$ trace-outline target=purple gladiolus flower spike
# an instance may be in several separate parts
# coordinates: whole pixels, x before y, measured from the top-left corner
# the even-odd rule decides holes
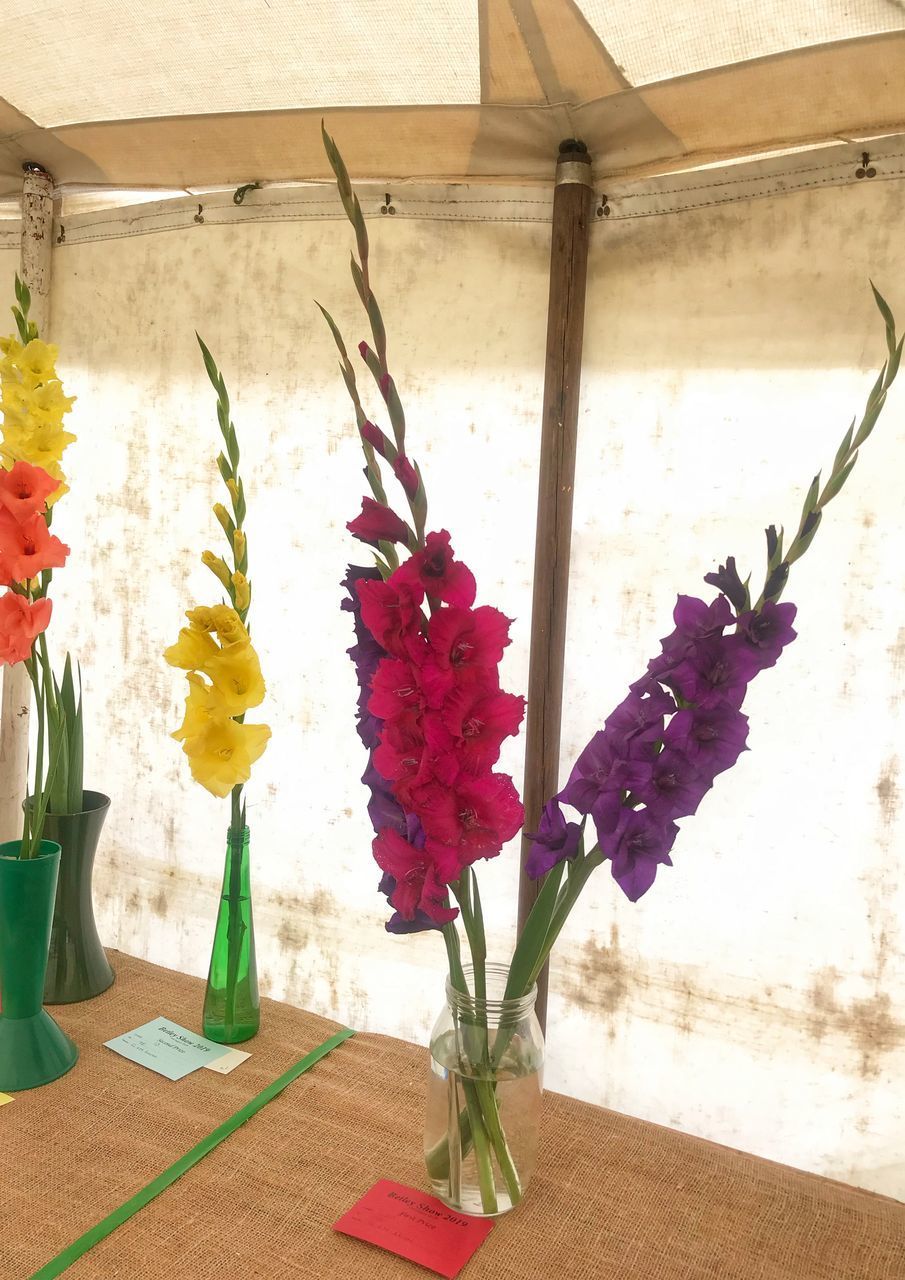
[[[611,771],[614,760],[614,754],[605,732],[601,730],[596,733],[578,757],[566,785],[558,798],[582,814],[588,814],[599,795]]]
[[[718,596],[708,605],[704,601],[694,597],[679,595],[673,614],[675,630],[661,641],[662,653],[648,663],[647,675],[630,686],[633,691],[643,692],[650,680],[659,681],[666,680],[676,668],[694,653],[700,642],[718,639],[723,635],[724,628],[736,621],[726,597]]]
[[[577,823],[567,822],[555,798],[547,802],[543,810],[537,833],[526,833],[533,842],[526,864],[527,874],[533,879],[537,879],[549,872],[559,861],[576,856],[580,845],[583,828]]]
[[[557,798],[584,815],[594,812],[596,823],[598,808],[614,800],[617,807],[621,801],[620,791],[630,790],[646,781],[650,775],[650,764],[642,760],[624,760],[614,750],[608,731],[602,730],[595,734],[578,758],[567,783]]]
[[[404,837],[408,838],[406,815],[402,807],[392,794],[391,787],[373,765],[373,750],[369,756],[368,766],[360,781],[370,789],[372,794],[367,806],[369,817],[376,834],[384,828],[392,828]]]
[[[363,579],[379,579],[381,575],[376,568],[349,565],[346,576],[340,584],[347,592],[350,598],[342,601],[341,609],[352,613],[356,638],[359,643],[374,642],[370,632],[365,626],[361,617],[360,603],[355,588],[356,582]]]
[[[712,779],[703,774],[681,749],[666,747],[653,762],[651,779],[648,785],[638,790],[635,798],[642,801],[652,816],[663,821],[694,814],[705,794],[712,787]]]
[[[357,731],[364,745],[370,750],[377,745],[382,722],[368,711],[367,706],[371,693],[371,682],[381,660],[387,656],[386,652],[375,640],[363,622],[360,603],[355,585],[359,580],[380,578],[379,570],[358,566],[349,566],[348,573],[341,584],[350,597],[342,601],[341,609],[352,613],[356,642],[347,652],[355,667],[359,688],[357,723]]]
[[[792,627],[797,611],[795,604],[766,601],[759,613],[749,612],[739,616],[737,633],[756,652],[759,671],[775,664],[785,646],[797,637]]]
[[[604,725],[607,739],[617,754],[628,758],[650,760],[655,756],[663,735],[665,715],[676,710],[675,700],[652,680],[648,691],[632,691],[607,719]]]
[[[725,597],[721,595],[717,597],[708,605],[703,601],[692,596],[678,595],[673,615],[676,630],[662,642],[664,649],[671,650],[685,644],[722,635],[726,627],[732,624],[735,620],[731,607]]]
[[[744,699],[748,685],[760,668],[755,649],[736,636],[724,636],[704,640],[696,644],[686,658],[668,674],[669,682],[685,701],[700,706],[711,706],[725,702],[737,709]]]
[[[600,842],[605,857],[611,859],[613,877],[630,900],[636,901],[652,886],[659,865],[672,865],[669,852],[678,833],[678,826],[673,822],[660,822],[647,811],[625,809],[616,830]]]
[[[738,710],[725,704],[707,708],[688,708],[680,710],[673,718],[665,733],[664,747],[675,749],[685,754],[705,776],[712,777],[732,767],[744,749],[748,733],[748,718]]]

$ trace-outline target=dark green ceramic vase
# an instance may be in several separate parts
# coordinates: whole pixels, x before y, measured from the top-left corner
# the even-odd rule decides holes
[[[102,828],[110,806],[110,798],[98,792],[83,791],[82,812],[73,814],[46,813],[43,830],[44,836],[60,845],[62,852],[51,933],[44,998],[46,1004],[62,1004],[86,1000],[106,990],[114,982],[114,975],[100,941],[95,922],[92,892],[93,864]]]
[[[19,840],[0,844],[0,1037],[0,1092],[13,1092],[45,1085],[67,1073],[79,1058],[77,1048],[42,1007],[43,991],[56,887],[60,862],[60,846],[50,840],[41,840],[37,858],[19,860]]]

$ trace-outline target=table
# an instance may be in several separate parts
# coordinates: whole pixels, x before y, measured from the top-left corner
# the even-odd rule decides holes
[[[462,1273],[463,1280],[610,1280],[902,1280],[905,1275],[905,1204],[555,1094],[546,1095],[539,1168],[523,1205],[501,1220]],[[380,1177],[424,1187],[421,1140],[426,1077],[425,1049],[379,1035],[359,1034],[340,1045],[159,1197],[73,1265],[64,1280],[391,1280],[416,1280],[429,1274],[410,1263],[333,1232],[330,1225]],[[262,1032],[245,1046],[254,1055],[226,1077],[201,1070],[174,1084],[102,1047],[104,1041],[162,1014],[198,1030],[203,983],[119,953],[110,953],[118,980],[97,1000],[53,1010],[81,1050],[80,1062],[62,1081],[17,1096],[0,1114],[3,1154],[0,1193],[0,1278],[22,1280],[127,1199],[338,1028],[329,1020],[271,1001],[262,1001]]]

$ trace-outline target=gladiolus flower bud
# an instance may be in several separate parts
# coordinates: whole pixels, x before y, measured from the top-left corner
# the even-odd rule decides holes
[[[228,538],[232,537],[234,529],[234,524],[224,505],[218,502],[214,504],[213,513],[223,529]]]
[[[388,449],[390,443],[384,432],[374,424],[367,420],[360,427],[361,436],[382,456],[386,457],[390,456]]]
[[[225,589],[229,590],[231,583],[230,571],[222,557],[217,556],[212,552],[207,550],[203,552],[201,557],[203,564],[211,570],[221,583]]]
[[[239,612],[243,612],[248,609],[250,602],[250,584],[243,573],[236,571],[231,575],[233,584],[235,591],[235,604],[236,608]]]
[[[418,478],[414,468],[408,458],[400,453],[393,464],[393,469],[407,496],[411,500],[416,496],[418,488]]]
[[[234,479],[230,478],[226,480],[226,485],[232,500],[234,503],[238,503],[239,495],[238,485]]]
[[[362,541],[377,546],[380,541],[407,543],[409,532],[408,526],[389,508],[366,497],[362,499],[362,513],[352,521],[348,522],[346,527],[353,535]]]
[[[247,543],[246,536],[243,531],[239,529],[235,529],[232,535],[232,539],[235,555],[238,562],[241,563],[245,557]]]

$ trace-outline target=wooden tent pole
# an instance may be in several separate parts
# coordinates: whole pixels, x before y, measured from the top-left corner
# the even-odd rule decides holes
[[[19,838],[22,828],[22,805],[25,795],[27,770],[29,714],[31,687],[24,664],[3,667],[2,694],[0,701],[0,841]],[[30,317],[45,338],[49,317],[53,208],[53,178],[39,164],[24,164],[22,206],[20,276],[31,292]]]
[[[526,758],[523,794],[526,832],[536,831],[544,803],[558,791],[559,760],[572,514],[592,187],[591,163],[584,144],[570,140],[561,144],[555,180],[544,394],[540,459],[526,737]],[[523,865],[531,842],[523,838],[519,902],[519,929],[523,928],[540,886],[526,876]],[[547,968],[538,979],[537,1014],[543,1026],[546,1020]]]

